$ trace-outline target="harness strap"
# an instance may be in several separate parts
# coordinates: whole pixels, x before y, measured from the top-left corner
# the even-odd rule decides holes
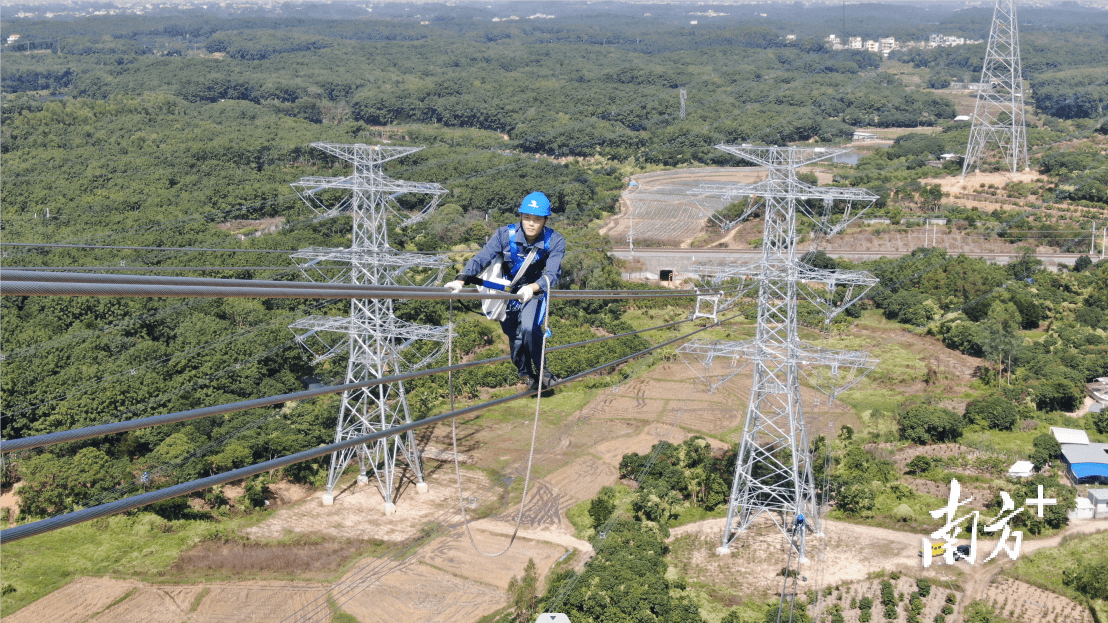
[[[519,253],[519,249],[516,237],[518,230],[517,224],[514,223],[509,225],[509,247],[511,263],[511,274],[513,287],[518,282],[534,260],[535,259],[545,259],[549,254],[549,249],[552,230],[548,227],[544,227],[543,236],[543,246],[541,254],[536,254],[537,249],[533,248],[526,258],[521,259]]]

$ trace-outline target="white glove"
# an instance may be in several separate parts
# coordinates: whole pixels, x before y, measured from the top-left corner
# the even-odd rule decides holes
[[[522,297],[521,303],[526,304],[535,297],[535,293],[531,285],[525,285],[520,289],[519,293]]]
[[[453,293],[458,293],[464,287],[464,283],[459,280],[455,280],[445,284],[445,287]]]

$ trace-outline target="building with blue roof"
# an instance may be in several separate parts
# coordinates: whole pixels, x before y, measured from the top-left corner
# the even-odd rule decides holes
[[[1108,443],[1095,443],[1091,442],[1086,444],[1074,443],[1061,444],[1062,459],[1066,466],[1069,477],[1074,484],[1108,484]]]

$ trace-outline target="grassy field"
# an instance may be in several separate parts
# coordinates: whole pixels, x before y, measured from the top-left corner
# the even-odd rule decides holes
[[[1004,573],[1010,577],[1061,595],[1074,599],[1080,603],[1086,603],[1086,599],[1063,582],[1065,572],[1077,569],[1080,564],[1097,557],[1102,557],[1108,546],[1108,530],[1094,534],[1067,537],[1056,547],[1044,548],[1026,556],[1021,556],[1014,566]],[[1104,621],[1103,615],[1108,614],[1108,603],[1103,600],[1094,600],[1090,605],[1101,614],[1099,620]]]
[[[232,538],[240,530],[256,524],[267,515],[260,513],[223,521],[199,520],[168,521],[152,513],[140,513],[129,516],[116,516],[96,520],[4,545],[3,550],[5,591],[0,601],[0,615],[7,615],[65,585],[78,576],[101,576],[138,577],[159,575],[169,568],[183,551],[204,541]]]

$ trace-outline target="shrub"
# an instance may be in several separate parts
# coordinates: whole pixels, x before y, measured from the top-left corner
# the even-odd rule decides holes
[[[898,612],[895,603],[890,603],[885,606],[884,611],[884,617],[888,620],[894,620],[898,618]]]
[[[611,501],[602,497],[596,497],[591,502],[588,511],[589,516],[592,518],[593,526],[598,528],[605,524],[615,509],[615,504]]]
[[[997,393],[993,393],[976,400],[969,402],[966,406],[964,414],[967,421],[995,430],[1011,431],[1017,420],[1017,406],[1002,395]]]
[[[883,580],[880,585],[881,597],[881,603],[886,606],[895,605],[895,594],[893,586],[891,582],[887,580]]]
[[[775,604],[769,607],[764,618],[765,623],[778,623],[778,621],[793,621],[793,623],[811,623],[811,619],[806,610],[806,604],[798,600],[792,610],[791,614],[779,604]]]
[[[918,593],[915,593],[911,595],[909,602],[909,607],[912,612],[918,615],[922,611],[923,607],[923,603]]]
[[[1031,454],[1030,459],[1036,470],[1040,470],[1058,456],[1061,451],[1060,444],[1051,433],[1044,433],[1034,438],[1033,443],[1033,450]]]
[[[871,610],[873,605],[873,599],[867,596],[861,598],[858,604],[859,609],[863,611],[867,611]]]
[[[1067,379],[1057,378],[1038,383],[1034,391],[1034,400],[1036,408],[1041,411],[1074,411],[1081,403],[1084,397],[1083,392]]]
[[[846,513],[853,515],[865,515],[871,513],[876,505],[876,494],[870,486],[863,484],[852,484],[843,488],[839,493],[836,499],[836,507]]]
[[[934,466],[934,464],[930,457],[920,454],[907,463],[905,473],[919,475],[930,471]]]
[[[1098,557],[1081,563],[1075,571],[1063,571],[1063,583],[1092,599],[1108,599],[1108,554],[1103,554]]]
[[[1108,408],[1098,413],[1090,413],[1089,418],[1096,431],[1102,434],[1108,434]]]
[[[924,598],[928,597],[930,593],[931,589],[931,585],[930,581],[925,578],[919,578],[916,583],[919,595]]]
[[[961,437],[965,422],[962,416],[948,409],[927,405],[917,405],[902,413],[899,418],[900,435],[905,440],[922,445],[954,441]]]

